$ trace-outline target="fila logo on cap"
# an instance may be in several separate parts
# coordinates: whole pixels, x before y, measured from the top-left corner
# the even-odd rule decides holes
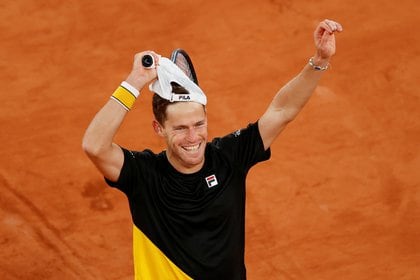
[[[176,94],[172,94],[170,102],[171,100],[171,102],[176,101],[191,101],[191,97],[188,95]]]
[[[211,175],[205,178],[205,179],[209,188],[211,188],[217,185],[218,185],[218,183],[217,179],[215,175]]]

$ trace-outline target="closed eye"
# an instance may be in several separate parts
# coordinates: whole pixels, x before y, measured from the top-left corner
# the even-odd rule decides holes
[[[172,128],[176,131],[180,131],[188,129],[186,126],[179,126]]]
[[[195,124],[195,128],[201,128],[206,126],[206,124],[203,120],[203,122],[199,122]]]

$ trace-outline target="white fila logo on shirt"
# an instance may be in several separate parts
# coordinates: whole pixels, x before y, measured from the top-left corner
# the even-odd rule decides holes
[[[218,185],[218,183],[217,179],[215,175],[211,175],[205,178],[205,179],[209,188],[211,188],[217,185]]]

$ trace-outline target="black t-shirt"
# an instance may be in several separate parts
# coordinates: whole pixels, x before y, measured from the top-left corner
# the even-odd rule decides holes
[[[172,262],[192,279],[246,279],[246,272],[244,262],[245,200],[245,182],[247,173],[253,165],[270,157],[270,150],[264,151],[262,140],[258,128],[258,123],[253,123],[246,128],[220,138],[216,138],[206,145],[204,165],[200,171],[192,174],[183,174],[174,169],[168,161],[165,151],[155,155],[150,149],[138,152],[123,149],[125,158],[119,179],[116,183],[107,181],[110,185],[119,189],[127,195],[134,225]],[[136,274],[141,273],[137,268]]]

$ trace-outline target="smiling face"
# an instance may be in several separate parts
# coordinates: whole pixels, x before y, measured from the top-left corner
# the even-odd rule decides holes
[[[162,126],[155,120],[153,124],[155,130],[159,135],[165,139],[167,146],[167,157],[172,166],[181,173],[193,173],[200,170],[204,163],[204,157],[207,140],[207,116],[203,105],[195,102],[177,102],[166,107],[166,118]]]

